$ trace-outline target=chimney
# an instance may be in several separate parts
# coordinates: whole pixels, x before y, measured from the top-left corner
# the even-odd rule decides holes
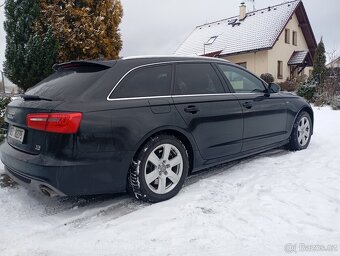
[[[244,2],[241,2],[240,11],[239,20],[241,21],[245,19],[246,17],[246,6]]]

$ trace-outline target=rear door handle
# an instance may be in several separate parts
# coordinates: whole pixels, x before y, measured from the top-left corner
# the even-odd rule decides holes
[[[253,103],[251,102],[247,102],[243,103],[243,106],[248,109],[251,109],[253,107]]]
[[[188,113],[195,114],[199,112],[200,110],[195,106],[191,105],[187,107],[183,110]]]

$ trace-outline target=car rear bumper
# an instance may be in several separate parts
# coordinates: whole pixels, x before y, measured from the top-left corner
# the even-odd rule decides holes
[[[40,190],[44,189],[52,190],[55,195],[66,196],[73,196],[101,194],[125,192],[126,188],[128,169],[133,157],[133,152],[129,151],[125,152],[108,152],[94,153],[90,158],[88,154],[86,159],[72,160],[59,160],[51,157],[40,155],[33,155],[25,153],[15,149],[6,142],[1,145],[1,159],[5,166],[5,170],[9,176],[19,183]]]

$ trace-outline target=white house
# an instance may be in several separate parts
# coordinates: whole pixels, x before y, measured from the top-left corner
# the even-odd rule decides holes
[[[258,75],[265,73],[271,73],[277,82],[281,82],[299,75],[304,74],[309,75],[313,64],[313,58],[317,45],[314,34],[302,1],[300,0],[295,0],[255,11],[247,12],[245,4],[241,3],[239,15],[222,20],[202,25],[196,27],[189,36],[179,47],[174,54],[179,55],[190,55],[207,56],[223,58],[243,66]]]

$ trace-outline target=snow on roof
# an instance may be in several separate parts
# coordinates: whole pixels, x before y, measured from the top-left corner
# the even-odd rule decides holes
[[[253,51],[268,48],[272,48],[280,34],[295,11],[301,0],[293,0],[295,1],[288,2],[278,5],[255,11],[249,12],[244,20],[240,21],[238,15],[230,18],[206,24],[196,27],[189,37],[185,41],[177,50],[174,54],[179,55],[204,55],[215,52],[220,52],[219,55],[228,55],[243,52]]]
[[[303,64],[305,61],[309,53],[309,51],[307,50],[305,51],[294,51],[294,52],[291,57],[289,61],[288,60],[288,65],[296,65]]]

